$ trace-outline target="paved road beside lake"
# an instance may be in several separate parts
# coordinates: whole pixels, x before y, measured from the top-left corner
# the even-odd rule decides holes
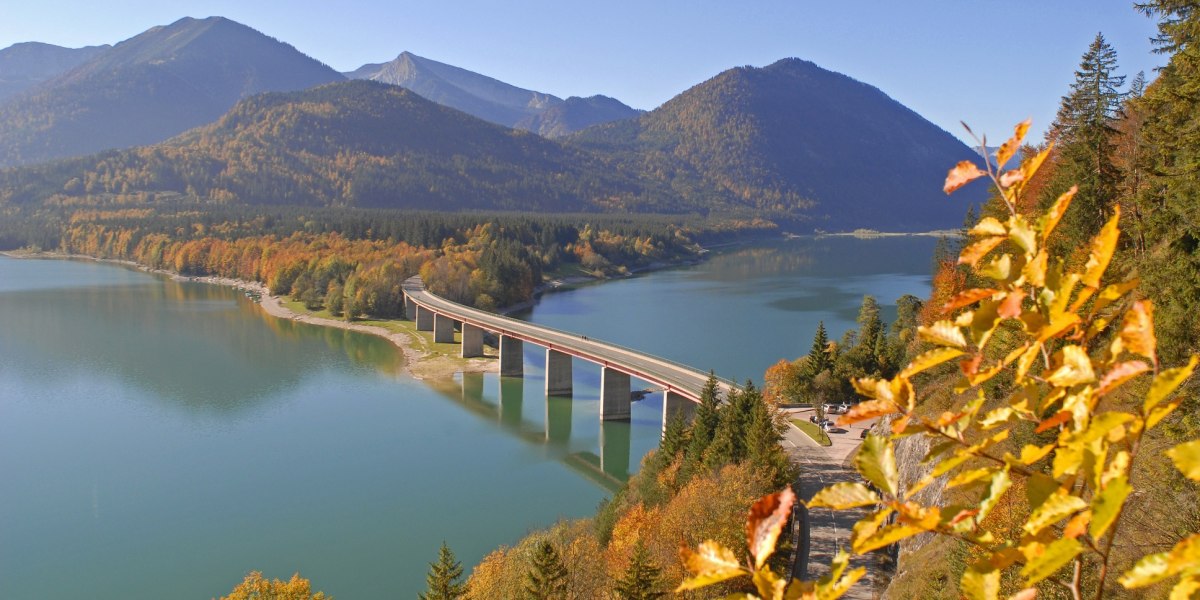
[[[824,448],[794,426],[790,426],[785,435],[784,446],[792,460],[801,466],[799,497],[806,500],[824,487],[833,483],[859,481],[860,477],[852,466],[852,457],[861,443],[861,432],[873,423],[856,424],[840,432],[832,432],[828,434],[834,444]],[[807,579],[816,579],[829,573],[829,566],[840,547],[849,550],[849,537],[854,524],[866,511],[836,511],[826,508],[817,508],[809,512],[810,542]],[[874,573],[878,568],[872,556],[852,558],[851,565],[867,567],[868,573],[843,597],[853,599],[872,599],[881,596],[875,590]],[[785,410],[789,419],[808,420],[813,413],[811,408]]]

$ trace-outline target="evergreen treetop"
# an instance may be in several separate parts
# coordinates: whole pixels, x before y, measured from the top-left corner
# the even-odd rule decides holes
[[[562,600],[566,598],[568,585],[567,578],[567,570],[552,542],[543,539],[537,546],[531,559],[529,568],[526,572],[525,583],[525,597],[529,600]]]
[[[426,578],[427,584],[427,592],[417,594],[420,600],[457,600],[463,597],[467,587],[461,580],[463,573],[462,566],[444,540],[439,550],[438,561],[430,564],[430,568]]]
[[[661,589],[661,568],[654,563],[640,538],[634,546],[634,551],[629,564],[621,578],[616,584],[614,591],[620,600],[655,600],[666,595]]]

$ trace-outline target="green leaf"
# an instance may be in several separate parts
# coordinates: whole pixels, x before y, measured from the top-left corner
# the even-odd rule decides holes
[[[1031,586],[1051,576],[1081,553],[1084,549],[1083,545],[1075,539],[1065,538],[1056,541],[1048,545],[1040,555],[1030,558],[1021,571],[1021,575],[1026,578],[1026,584]]]
[[[820,490],[805,505],[810,508],[827,507],[838,510],[878,504],[881,500],[879,496],[861,483],[838,483]]]
[[[1164,370],[1156,375],[1145,400],[1143,410],[1148,413],[1152,408],[1172,394],[1192,373],[1197,364],[1198,357],[1193,355],[1185,366]]]
[[[961,591],[969,600],[997,600],[1000,589],[1000,571],[987,562],[977,562],[968,567],[964,572],[960,582]]]
[[[898,492],[898,473],[895,460],[894,450],[891,440],[887,437],[869,434],[854,457],[856,469],[870,482],[891,496],[896,496]]]
[[[1167,455],[1171,458],[1177,468],[1187,477],[1194,480],[1200,480],[1200,440],[1193,440],[1195,441],[1180,444],[1167,451]]]
[[[1075,513],[1088,507],[1087,503],[1080,498],[1059,489],[1058,492],[1049,496],[1039,505],[1035,506],[1030,516],[1024,525],[1023,530],[1030,535],[1035,535],[1043,529]]]
[[[1092,519],[1089,526],[1089,533],[1093,539],[1099,540],[1119,515],[1124,502],[1132,489],[1125,474],[1111,479],[1105,489],[1094,497],[1091,504],[1092,508]]]

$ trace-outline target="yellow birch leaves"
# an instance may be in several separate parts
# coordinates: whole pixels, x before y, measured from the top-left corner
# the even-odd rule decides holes
[[[1195,356],[1181,367],[1161,368],[1157,353],[1151,300],[1132,297],[1137,282],[1104,282],[1120,238],[1119,206],[1087,247],[1086,263],[1072,267],[1047,244],[1078,190],[1071,188],[1037,218],[1019,213],[1022,192],[1050,152],[1046,149],[1005,174],[964,161],[949,171],[943,189],[949,194],[975,179],[989,176],[1008,210],[1007,219],[989,215],[970,228],[958,262],[988,283],[958,294],[943,307],[947,317],[917,330],[927,348],[893,378],[862,378],[851,381],[863,400],[839,419],[841,425],[883,416],[890,425],[890,435],[868,434],[853,462],[864,482],[837,483],[816,493],[806,505],[840,510],[868,507],[873,511],[854,525],[850,547],[859,555],[924,533],[949,535],[972,543],[980,559],[967,566],[960,582],[962,594],[974,600],[999,599],[1003,572],[1015,573],[1022,589],[1013,598],[1033,598],[1038,583],[1049,579],[1078,592],[1083,584],[1067,570],[1108,566],[1127,501],[1135,492],[1131,483],[1142,435],[1172,413],[1183,402],[1176,392],[1200,363]],[[839,557],[833,580],[783,586],[774,575],[764,574],[762,555],[776,538],[759,532],[780,526],[775,509],[751,511],[751,567],[736,567],[752,577],[763,598],[830,598],[854,577],[841,575],[846,559]],[[1177,577],[1172,597],[1186,597],[1200,589],[1200,535],[1192,535],[1171,550],[1144,557],[1117,581],[1130,590]],[[910,436],[927,437],[927,475],[910,482],[901,477],[893,441]],[[954,404],[939,413],[923,408],[921,384],[956,377]],[[982,525],[989,513],[1006,502],[1023,520],[1012,539],[1001,539]],[[1178,445],[1167,454],[1184,476],[1200,481],[1200,440]],[[972,500],[954,508],[921,504],[917,493],[939,482]],[[1030,126],[1026,120],[996,153],[1001,165],[1014,156]],[[733,566],[703,565],[692,559],[699,582],[733,573]],[[1014,447],[1009,434],[1019,429],[1023,440],[1035,433],[1037,442]],[[1104,587],[1109,579],[1095,574],[1089,585]],[[984,386],[1004,372],[1003,385]],[[1138,389],[1145,397],[1130,401]]]

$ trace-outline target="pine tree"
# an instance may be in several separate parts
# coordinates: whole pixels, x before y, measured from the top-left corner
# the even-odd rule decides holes
[[[1058,161],[1053,183],[1047,187],[1047,196],[1041,200],[1047,206],[1073,182],[1080,188],[1071,204],[1076,208],[1068,213],[1059,228],[1062,236],[1059,242],[1063,248],[1076,247],[1092,238],[1107,220],[1117,193],[1121,175],[1113,160],[1117,131],[1114,124],[1121,115],[1123,76],[1116,75],[1117,55],[1102,34],[1098,34],[1083,57],[1068,94],[1063,97],[1052,134],[1058,149]]]
[[[829,353],[829,341],[823,321],[819,321],[818,326],[813,339],[806,365],[806,369],[804,374],[807,379],[811,379],[821,372],[832,367],[832,362]]]
[[[686,420],[681,413],[676,413],[667,421],[660,444],[655,456],[660,465],[664,467],[674,461],[677,454],[685,449],[688,441],[688,429]]]
[[[1143,12],[1159,19],[1156,51],[1170,55],[1167,65],[1161,69],[1155,83],[1147,88],[1142,100],[1148,115],[1142,133],[1149,167],[1137,201],[1140,213],[1145,216],[1144,236],[1147,256],[1136,265],[1147,289],[1153,289],[1158,293],[1155,314],[1156,330],[1159,334],[1159,349],[1165,360],[1180,360],[1200,347],[1200,320],[1194,318],[1200,308],[1200,221],[1195,216],[1200,208],[1200,179],[1195,175],[1200,162],[1200,9],[1193,0],[1150,0],[1137,6]]]
[[[747,381],[742,390],[730,392],[727,402],[718,413],[718,422],[712,442],[704,456],[703,464],[712,470],[727,464],[742,462],[747,456],[746,433],[749,427],[754,400],[761,397],[751,381]]]
[[[776,486],[781,486],[791,482],[792,475],[789,461],[781,445],[783,437],[779,418],[757,390],[752,390],[746,399],[750,412],[750,418],[746,431],[746,459],[761,470],[774,473]]]
[[[857,319],[859,326],[858,343],[863,346],[872,357],[878,355],[878,341],[885,328],[880,316],[880,307],[874,296],[866,295],[863,299]]]
[[[525,577],[525,591],[527,600],[562,600],[566,598],[567,592],[567,570],[553,544],[549,540],[544,540],[537,545]]]
[[[710,376],[701,392],[700,402],[693,418],[689,440],[685,452],[685,458],[681,474],[680,485],[686,482],[703,461],[703,457],[712,443],[719,421],[718,408],[721,402],[718,382],[714,373],[710,372]]]
[[[642,541],[639,538],[634,547],[634,551],[629,564],[621,578],[617,583],[614,590],[618,598],[622,600],[655,600],[666,595],[661,589],[661,568],[656,565],[650,557]]]
[[[426,578],[427,584],[427,592],[418,594],[419,600],[456,600],[465,596],[466,586],[461,581],[463,570],[461,563],[456,560],[455,556],[444,541],[440,548],[437,562],[430,564],[430,568]]]

